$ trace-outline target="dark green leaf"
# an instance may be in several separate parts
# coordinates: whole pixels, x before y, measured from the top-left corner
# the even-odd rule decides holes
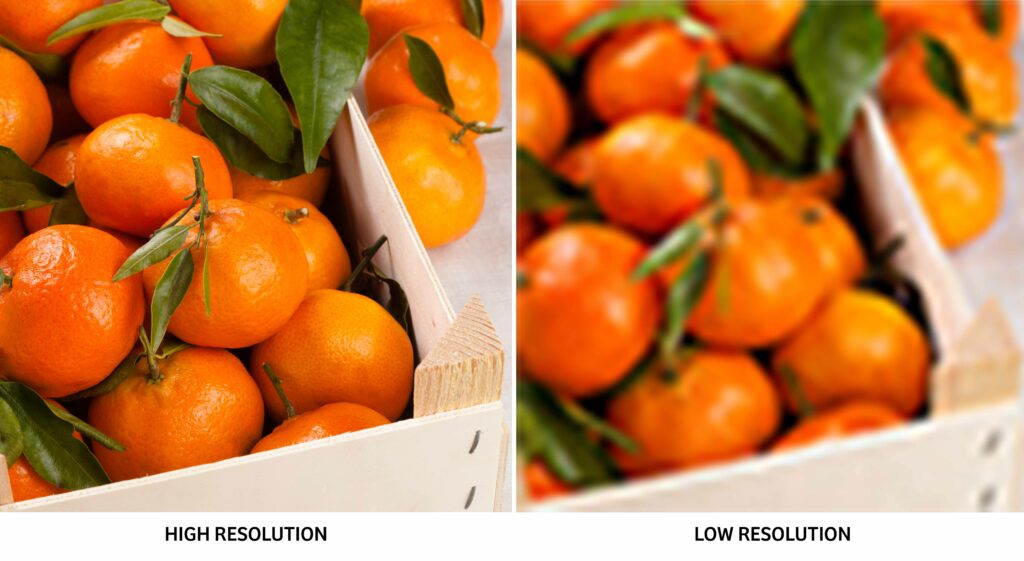
[[[791,48],[796,73],[817,115],[819,134],[817,160],[819,169],[833,168],[836,156],[849,135],[860,101],[873,85],[883,65],[886,39],[885,27],[872,2],[862,1],[808,2],[794,33]]]
[[[348,3],[338,3],[332,0],[291,0],[283,13],[276,37],[276,52],[282,75],[293,100],[300,123],[304,168],[307,173],[313,172],[317,165],[320,153],[334,129],[365,62],[368,50],[369,34],[367,24],[358,11]]]
[[[633,272],[632,279],[638,281],[645,279],[657,271],[673,264],[692,252],[697,246],[704,234],[704,228],[697,220],[689,220],[674,229],[659,242],[646,256]]]
[[[103,433],[91,425],[73,415],[67,411],[49,402],[46,402],[52,413],[62,420],[70,424],[81,434],[107,448],[119,452],[124,451],[124,446],[112,438]]]
[[[217,145],[224,157],[234,166],[254,176],[270,180],[284,180],[305,174],[301,150],[293,150],[293,161],[284,164],[273,161],[254,143],[204,107],[200,106],[196,112],[201,128],[208,138]],[[295,147],[302,146],[298,130],[292,130]]]
[[[48,39],[48,44],[52,44],[63,39],[107,26],[116,23],[134,20],[140,20],[159,21],[170,13],[170,7],[153,0],[125,0],[120,2],[105,5],[83,13],[70,20],[55,31]]]
[[[221,37],[221,34],[210,33],[199,30],[179,19],[170,17],[165,17],[161,22],[162,28],[170,35],[177,37]]]
[[[993,36],[998,36],[1002,30],[1003,24],[1003,16],[1000,2],[1007,1],[1019,1],[1017,0],[978,0],[978,5],[980,9],[981,20],[986,31]]]
[[[517,171],[516,182],[517,210],[524,212],[540,211],[560,206],[577,204],[585,198],[585,193],[558,176],[549,169],[528,151],[520,147],[517,150]]]
[[[925,51],[925,69],[930,79],[937,90],[954,103],[959,110],[966,114],[971,114],[971,105],[964,86],[959,66],[951,52],[939,40],[927,35],[921,35],[919,38]]]
[[[143,353],[133,351],[116,367],[114,371],[98,384],[92,387],[60,399],[63,401],[75,401],[94,397],[108,393],[113,390],[123,381],[132,375],[135,371],[137,363],[146,357]]]
[[[161,276],[153,291],[151,307],[151,327],[150,331],[151,347],[154,351],[160,348],[164,338],[171,317],[180,304],[189,288],[194,272],[194,262],[189,248],[184,248],[171,260],[167,268]]]
[[[55,415],[46,402],[36,393],[22,384],[11,382],[0,382],[0,400],[6,401],[18,418],[24,438],[24,455],[34,470],[48,482],[63,489],[76,490],[109,483],[108,477],[85,443],[74,438],[74,427]]]
[[[768,145],[755,133],[751,131],[736,119],[717,107],[713,114],[715,128],[730,141],[748,165],[755,170],[768,172],[774,175],[787,177],[800,175],[804,165],[795,165],[784,162],[782,157],[775,152],[772,146]]]
[[[270,83],[253,73],[225,66],[211,66],[192,71],[189,77],[189,83],[194,93],[208,110],[257,145],[268,157],[279,163],[288,163],[292,160],[294,141],[294,128],[288,108],[281,96]]]
[[[781,77],[764,71],[733,64],[708,76],[708,85],[714,94],[717,105],[720,109],[757,134],[760,139],[771,146],[786,162],[792,165],[802,161],[806,153],[809,131],[802,107],[796,95]]]
[[[376,265],[371,262],[367,268],[367,273],[377,280],[387,285],[389,290],[389,298],[387,308],[389,312],[394,318],[407,332],[411,331],[412,327],[409,302],[406,294],[400,283],[384,274]]]
[[[63,195],[54,206],[51,212],[48,225],[71,224],[85,225],[88,221],[88,217],[81,204],[78,198],[74,185],[70,185],[65,191]]]
[[[16,153],[8,147],[0,146],[0,211],[25,210],[49,205],[58,201],[65,193],[65,188],[45,175],[36,171],[30,166],[20,159]]]
[[[58,55],[34,53],[22,49],[4,37],[0,36],[0,46],[8,49],[12,51],[29,63],[42,79],[52,81],[61,80],[67,77],[69,66],[67,59]]]
[[[464,23],[467,29],[476,37],[481,38],[485,27],[484,12],[482,0],[460,0]]]
[[[414,82],[420,91],[443,108],[449,111],[454,111],[455,105],[447,84],[443,66],[438,56],[427,42],[415,36],[404,34],[403,38],[409,52],[409,59],[408,66]]]
[[[681,4],[676,2],[628,2],[616,8],[599,12],[576,27],[565,38],[565,44],[572,44],[587,37],[612,30],[628,24],[651,21],[680,21],[687,17]]]
[[[669,366],[674,365],[676,352],[679,347],[687,319],[705,291],[710,273],[710,257],[706,251],[701,251],[689,262],[680,276],[674,280],[666,297],[664,326],[659,336],[659,347],[663,362]]]
[[[138,273],[147,268],[168,258],[185,243],[190,226],[178,224],[157,231],[149,241],[133,253],[118,270],[113,279],[114,281],[118,281]]]
[[[557,403],[561,407],[563,414],[585,430],[590,431],[628,452],[634,454],[639,452],[639,447],[635,441],[610,425],[593,413],[583,407],[576,401],[562,397],[557,397]]]
[[[7,404],[5,400],[0,399],[0,456],[3,456],[8,467],[12,465],[21,457],[24,447],[24,439],[20,424],[14,410]]]

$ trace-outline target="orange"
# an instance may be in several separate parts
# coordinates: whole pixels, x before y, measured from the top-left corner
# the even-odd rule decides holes
[[[88,417],[90,424],[125,446],[124,452],[112,451],[95,443],[92,450],[113,481],[121,481],[219,461],[246,454],[259,438],[263,427],[264,415],[260,392],[239,359],[226,350],[190,346],[158,362],[160,379],[150,378],[145,361],[140,361],[135,371],[112,391],[95,398],[90,405]]]
[[[776,372],[785,377],[790,373],[796,378],[795,384],[812,407],[827,408],[855,399],[865,399],[887,404],[902,415],[913,415],[924,402],[930,354],[928,342],[919,327],[907,313],[891,301],[879,295],[858,289],[848,289],[835,295],[783,345],[774,351],[773,364]],[[791,406],[797,406],[795,389],[783,378]]]
[[[44,151],[49,140],[53,123],[50,103],[44,86],[30,65],[17,55],[6,49],[0,47],[0,127],[0,146],[6,146],[12,150],[24,161],[31,165]]]
[[[66,187],[74,182],[77,152],[85,138],[85,135],[78,135],[67,139],[59,141],[50,146],[36,162],[34,168],[56,182]],[[47,206],[26,210],[22,214],[26,229],[31,234],[48,226],[52,209],[52,204]]]
[[[537,225],[532,215],[524,212],[517,212],[516,219],[516,239],[517,255],[520,255],[535,239],[538,233],[537,229]]]
[[[275,60],[275,38],[279,21],[287,4],[287,0],[220,0],[216,2],[205,0],[169,0],[177,15],[198,29],[222,36],[203,38],[204,42],[216,63],[240,68],[251,69],[272,64]]]
[[[658,288],[653,280],[633,281],[631,275],[646,253],[644,245],[627,234],[607,226],[592,224],[576,224],[563,227],[546,235],[529,247],[520,262],[520,271],[526,281],[517,294],[517,318],[518,353],[526,375],[567,396],[584,397],[606,390],[622,379],[651,346],[661,314]]]
[[[866,270],[866,259],[859,241],[852,227],[841,214],[826,201],[817,197],[805,196],[797,198],[788,199],[783,202],[798,222],[804,226],[816,248],[821,268],[824,272],[826,291],[832,292],[852,285],[863,276]]]
[[[351,272],[351,265],[348,253],[337,231],[328,219],[308,201],[271,191],[263,191],[240,197],[242,200],[269,211],[285,223],[297,237],[303,247],[308,265],[308,273],[307,292],[327,288],[338,288]]]
[[[388,424],[390,421],[379,413],[365,406],[353,403],[332,403],[294,417],[285,421],[257,443],[250,453],[257,453],[320,439]]]
[[[371,115],[368,122],[371,132],[394,182],[425,246],[431,248],[440,246],[462,237],[475,225],[483,209],[486,189],[486,177],[482,160],[474,143],[464,136],[458,143],[454,139],[460,127],[439,112],[414,106],[401,105],[389,107]]]
[[[753,192],[756,197],[766,199],[785,197],[817,196],[829,200],[836,200],[842,192],[845,179],[843,171],[839,168],[832,170],[797,178],[782,177],[761,172],[754,172],[752,179]]]
[[[413,379],[413,349],[408,335],[384,308],[366,296],[334,290],[319,290],[308,294],[298,309],[285,325],[271,337],[254,348],[250,360],[250,372],[259,384],[271,418],[277,421],[285,419],[284,407],[263,368],[268,363],[280,379],[282,388],[299,415],[330,403],[345,402],[367,406],[392,421],[401,415],[410,399]]]
[[[570,108],[567,94],[555,75],[543,61],[528,51],[520,48],[516,53],[516,139],[517,145],[527,150],[540,161],[547,162],[560,150],[569,133],[570,123]]]
[[[779,342],[796,330],[810,315],[822,300],[826,287],[826,274],[822,267],[819,251],[809,232],[783,208],[752,202],[732,207],[713,253],[711,268],[705,289],[690,318],[689,329],[698,339],[713,346],[731,348],[759,348]]]
[[[957,110],[956,106],[933,82],[927,70],[928,54],[922,41],[924,33],[941,43],[951,54],[958,66],[963,87],[973,115],[982,121],[999,125],[1011,125],[1016,117],[1019,101],[1016,66],[1011,54],[973,23],[953,24],[940,24],[929,22],[921,26],[920,32],[909,36],[890,57],[880,83],[881,99],[888,108],[905,105]]]
[[[9,379],[24,383],[45,397],[62,397],[90,387],[104,379],[130,351],[135,343],[143,317],[144,302],[140,279],[136,276],[115,283],[111,279],[128,256],[126,247],[112,236],[91,227],[72,225],[61,225],[47,228],[25,238],[0,262],[0,269],[13,278],[11,286],[0,287],[0,369]]]
[[[192,53],[192,71],[214,64],[208,51],[200,37],[180,38],[169,35],[158,22],[128,22],[103,28],[83,43],[71,63],[70,78],[71,95],[78,112],[94,128],[116,117],[136,113],[141,113],[164,118],[171,116],[171,106],[179,86],[181,69],[187,54]],[[193,106],[186,102],[183,106],[181,122],[196,132],[201,132]],[[197,99],[189,93],[189,99],[197,103]]]
[[[322,205],[330,181],[332,169],[330,166],[316,168],[314,172],[283,180],[270,180],[257,177],[235,167],[228,163],[234,195],[239,198],[249,194],[264,191],[278,192],[308,201],[318,208]]]
[[[804,420],[778,440],[772,447],[772,451],[788,450],[896,426],[905,422],[905,418],[885,405],[868,401],[853,401],[821,413],[817,413]]]
[[[679,116],[685,112],[700,75],[702,59],[709,73],[730,63],[728,55],[717,41],[689,37],[673,22],[658,22],[623,27],[614,32],[609,39],[597,47],[586,68],[584,80],[587,99],[595,114],[604,122],[613,123],[644,113],[659,112]]]
[[[1012,49],[1018,40],[1020,29],[1021,9],[1019,0],[1002,0],[994,3],[998,9],[999,26],[995,33],[996,41],[1005,49]],[[975,16],[978,20],[980,25],[984,25],[983,14],[985,0],[973,0],[971,4],[975,12]]]
[[[48,37],[65,23],[84,12],[97,8],[103,4],[103,0],[39,0],[28,2],[17,0],[1,0],[0,5],[0,34],[28,52],[62,55],[67,55],[85,38],[84,34],[62,40],[51,45],[47,45]]]
[[[464,26],[464,19],[460,0],[363,0],[361,10],[370,30],[370,55],[375,54],[385,43],[404,29],[428,23],[449,23]],[[502,28],[503,14],[502,0],[483,0],[483,14],[484,26],[481,39],[491,48],[495,48]]]
[[[4,256],[16,246],[24,237],[26,232],[21,220],[17,212],[8,211],[6,212],[0,212],[0,259]]]
[[[909,36],[927,26],[953,26],[969,22],[974,23],[974,15],[967,0],[877,0],[876,7],[886,26],[888,33],[887,41],[890,46],[899,45]]]
[[[938,238],[946,248],[956,248],[984,233],[998,217],[1003,201],[1003,173],[1000,159],[992,135],[976,135],[974,125],[957,113],[950,111],[934,111],[923,108],[900,108],[889,113],[889,130],[912,184]]]
[[[612,223],[646,234],[663,234],[689,217],[708,202],[713,187],[709,161],[715,160],[721,170],[724,194],[727,200],[742,200],[750,191],[748,172],[742,158],[727,141],[712,131],[675,117],[659,114],[646,114],[619,123],[606,133],[598,146],[592,191],[596,202]]]
[[[8,472],[13,498],[15,502],[30,500],[67,492],[45,480],[32,466],[26,456],[22,455],[8,468]],[[63,406],[50,400],[51,404],[66,410]],[[81,440],[81,436],[76,430],[74,437]]]
[[[778,397],[769,378],[748,354],[710,351],[698,351],[678,364],[676,377],[670,380],[655,369],[610,401],[607,413],[608,422],[633,440],[640,449],[635,455],[620,449],[613,450],[621,468],[628,473],[648,473],[678,468],[686,468],[735,459],[755,451],[775,434],[780,421],[781,411]]]
[[[191,248],[195,271],[190,285],[179,307],[170,319],[168,331],[183,341],[200,346],[231,348],[247,347],[262,341],[279,330],[298,307],[306,292],[308,267],[302,245],[289,226],[268,211],[251,204],[233,199],[210,201],[209,214],[205,223],[206,237],[200,248]],[[147,295],[151,298],[156,285],[169,264],[169,259],[143,270],[142,276]],[[205,308],[202,270],[205,262],[208,266],[210,281],[209,316]],[[181,223],[192,225],[184,246],[194,243],[198,228],[196,216],[186,216]]]
[[[165,119],[141,114],[121,116],[107,122],[88,135],[78,150],[76,170],[76,190],[83,208],[97,224],[146,238],[184,206],[183,201],[195,191],[195,172],[192,157],[199,156],[204,171],[206,188],[210,199],[223,199],[232,197],[231,179],[226,163],[215,145],[207,139]]]
[[[579,55],[591,44],[593,37],[584,38],[570,45],[566,43],[567,36],[581,24],[599,13],[614,7],[619,2],[612,0],[575,0],[554,2],[534,1],[520,1],[516,3],[517,19],[517,30],[519,37],[551,53],[565,53]]]
[[[777,62],[781,58],[787,38],[799,19],[805,4],[804,0],[694,0],[686,4],[696,16],[713,26],[731,50],[744,60],[756,64],[765,64]]]
[[[501,104],[500,78],[497,62],[490,49],[463,27],[448,23],[422,25],[407,29],[387,42],[367,65],[364,86],[369,113],[394,105],[408,104],[436,110],[438,105],[419,90],[413,80],[409,67],[409,53],[403,36],[409,35],[422,39],[432,47],[444,67],[445,77],[458,116],[465,121],[480,121],[491,123],[497,115]]]
[[[573,185],[581,189],[587,189],[593,182],[595,173],[598,163],[597,149],[600,141],[598,137],[592,137],[578,142],[561,152],[552,164],[552,170]]]
[[[524,467],[523,476],[527,494],[531,500],[539,501],[566,495],[572,491],[571,487],[558,479],[541,460],[532,460]]]

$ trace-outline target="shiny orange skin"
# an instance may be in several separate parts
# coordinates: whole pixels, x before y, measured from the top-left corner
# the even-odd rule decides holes
[[[286,324],[271,337],[254,348],[248,365],[263,394],[269,416],[277,422],[285,418],[284,406],[263,369],[263,363],[269,364],[280,379],[282,387],[298,415],[330,403],[342,402],[355,403],[371,408],[393,422],[400,417],[411,397],[413,378],[413,349],[408,335],[386,310],[374,301],[362,295],[334,290],[319,290],[309,294]]]
[[[90,218],[100,225],[146,238],[183,207],[184,202],[195,190],[195,172],[192,156],[198,156],[204,171],[206,189],[211,200],[231,198],[232,194],[231,180],[227,165],[216,146],[207,139],[165,119],[141,114],[134,114],[120,117],[105,123],[87,136],[78,150],[76,168],[76,190],[80,201]]]
[[[558,479],[541,460],[533,460],[527,463],[523,471],[523,479],[528,497],[532,500],[537,501],[545,500],[567,495],[573,491],[571,487]]]
[[[686,4],[694,15],[711,25],[733,52],[741,59],[756,64],[768,64],[777,62],[782,56],[786,40],[799,19],[805,4],[804,0],[693,0]]]
[[[268,191],[263,191],[239,197],[242,200],[269,211],[286,224],[296,236],[303,247],[308,265],[308,273],[307,292],[327,288],[338,288],[351,272],[351,265],[348,253],[338,233],[328,218],[307,201],[279,193]],[[308,214],[302,216],[302,211]]]
[[[886,404],[902,415],[910,416],[919,410],[925,399],[930,352],[928,342],[919,327],[905,311],[883,296],[857,289],[848,289],[833,296],[784,344],[775,350],[773,357],[774,370],[781,376],[784,369],[791,370],[802,393],[814,408],[828,408],[854,399],[865,399]],[[788,403],[795,408],[796,401],[791,388],[781,384],[789,396]]]
[[[27,237],[0,261],[0,269],[14,278],[12,286],[0,289],[0,369],[8,379],[24,383],[45,397],[62,397],[90,387],[104,379],[130,351],[136,341],[144,313],[144,302],[140,279],[136,275],[115,283],[111,279],[129,255],[124,245],[115,238],[94,228],[75,225],[61,225],[47,228]]]
[[[191,71],[212,65],[213,61],[201,38],[180,38],[169,35],[157,22],[128,22],[103,28],[84,42],[73,58],[70,71],[70,87],[72,99],[81,116],[92,126],[97,127],[116,117],[138,113],[167,118],[171,115],[171,104],[175,97],[179,86],[181,69],[187,54],[192,53]],[[193,105],[185,103],[180,121],[194,131],[201,132]],[[188,96],[193,102],[199,103],[189,89]]]
[[[574,0],[553,2],[535,1],[520,1],[516,3],[518,36],[546,51],[553,53],[579,55],[593,42],[593,37],[584,38],[570,45],[566,44],[566,37],[578,26],[599,13],[615,7],[619,2],[612,0]]]
[[[228,163],[234,195],[238,198],[242,198],[246,195],[263,191],[269,191],[278,192],[308,201],[318,208],[322,205],[329,185],[333,167],[317,167],[314,172],[283,180],[270,180],[257,177],[235,167]]]
[[[53,127],[51,108],[45,87],[30,65],[13,52],[0,47],[0,119],[0,146],[6,146],[12,150],[24,161],[30,165],[36,161],[46,148]]]
[[[598,137],[593,137],[578,142],[562,151],[552,164],[552,170],[575,186],[581,189],[587,189],[593,182],[595,173],[598,163],[598,156],[597,149],[600,141]]]
[[[820,413],[816,413],[801,422],[778,440],[770,449],[774,452],[789,450],[897,426],[905,422],[905,418],[886,405],[868,401],[853,401]]]
[[[151,381],[144,360],[137,366],[136,371],[110,392],[97,397],[90,404],[88,419],[90,424],[125,446],[124,452],[116,452],[94,443],[93,452],[113,481],[121,481],[219,461],[245,455],[259,438],[263,428],[264,412],[260,392],[239,359],[226,350],[191,346],[157,362],[162,379]]]
[[[1019,95],[1016,66],[1011,54],[975,24],[942,25],[931,23],[921,26],[920,33],[924,33],[941,43],[949,50],[959,67],[964,89],[974,116],[983,121],[1001,125],[1009,125],[1014,122],[1019,106]],[[956,105],[934,85],[926,69],[927,53],[919,34],[911,34],[891,56],[880,83],[881,100],[889,108],[908,105],[933,108],[937,110],[957,110]]]
[[[1000,13],[1001,24],[999,29],[995,36],[996,41],[1005,49],[1012,49],[1019,39],[1020,31],[1021,8],[1019,0],[1003,0],[998,2]],[[975,16],[979,21],[979,25],[983,26],[982,15],[982,6],[983,2],[979,0],[974,0],[971,5],[975,12]]]
[[[26,51],[43,54],[67,55],[85,38],[84,34],[62,40],[51,45],[46,44],[49,36],[65,23],[84,12],[97,8],[103,4],[103,0],[39,0],[28,2],[17,0],[1,0],[0,5],[0,34]]]
[[[829,293],[851,286],[864,275],[867,267],[866,257],[854,230],[847,220],[827,201],[818,197],[805,196],[782,201],[780,204],[786,205],[794,219],[805,228],[817,249],[820,265],[824,272],[826,289]]]
[[[206,0],[170,0],[170,4],[177,15],[194,27],[203,31],[220,35],[220,37],[206,37],[202,39],[214,60],[219,64],[246,69],[251,69],[272,64],[275,60],[275,38],[279,22],[288,0],[220,0],[213,2]]]
[[[409,55],[404,36],[409,35],[422,39],[432,47],[441,62],[457,115],[465,121],[482,121],[491,124],[497,116],[501,105],[500,75],[496,59],[488,47],[460,25],[445,23],[421,25],[407,29],[387,42],[369,62],[366,71],[364,85],[368,109],[371,114],[386,107],[403,104],[414,105],[434,110],[438,110],[438,104],[420,91],[414,82],[409,67]]]
[[[582,223],[565,226],[551,232],[532,244],[521,258],[520,271],[525,278],[525,286],[518,289],[517,302],[518,352],[524,372],[529,377],[567,396],[582,397],[593,395],[607,389],[623,378],[649,348],[662,315],[657,285],[652,279],[633,282],[631,275],[646,253],[645,246],[627,234],[608,226]]]
[[[437,111],[414,106],[403,105],[389,107],[371,115],[368,121],[369,128],[422,241],[428,249],[452,242],[466,234],[476,223],[482,213],[486,191],[486,175],[481,157],[473,141],[467,138],[457,143],[451,140],[460,127]]]
[[[460,0],[364,0],[361,5],[361,11],[368,24],[370,32],[369,52],[371,56],[401,31],[408,28],[430,23],[448,23],[458,25],[465,25]],[[502,29],[503,13],[502,0],[483,0],[484,27],[481,40],[492,49],[496,46]]]
[[[889,131],[911,182],[941,243],[951,249],[959,247],[983,234],[997,218],[1003,205],[1004,191],[1004,177],[1000,159],[991,134],[973,138],[974,126],[969,120],[951,111],[943,112],[920,108],[902,108],[889,113]]]
[[[969,22],[975,24],[975,15],[972,11],[969,0],[877,0],[875,6],[887,29],[887,42],[890,47],[898,45],[911,35],[925,27],[937,29],[948,26],[956,26]],[[1009,2],[999,2],[1004,4]]]
[[[780,342],[796,330],[812,313],[824,297],[826,289],[826,274],[822,267],[818,248],[807,229],[785,209],[774,205],[751,202],[731,207],[723,232],[713,252],[710,275],[703,293],[690,318],[689,329],[699,340],[713,346],[735,349],[760,348]]]
[[[85,135],[78,135],[55,143],[49,147],[33,166],[35,170],[40,172],[61,185],[66,186],[74,182],[77,156],[77,150],[85,139]],[[26,230],[31,234],[48,226],[52,209],[52,205],[45,206],[23,211],[22,215]]]
[[[709,160],[717,161],[722,172],[724,197],[729,201],[738,201],[746,198],[751,190],[746,166],[738,153],[726,140],[710,130],[676,117],[660,114],[646,114],[623,121],[607,132],[598,145],[592,192],[598,205],[612,223],[646,234],[662,234],[688,218],[708,202],[712,189]]]
[[[17,212],[8,211],[6,212],[0,212],[0,259],[4,256],[16,246],[25,236],[26,232],[21,219]]]
[[[542,162],[549,162],[562,147],[569,133],[571,119],[569,101],[564,88],[550,68],[539,58],[521,47],[516,53],[516,141],[518,146],[524,148]]]
[[[67,491],[47,482],[32,466],[25,455],[21,455],[8,469],[8,476],[13,497],[15,502],[25,501],[63,493]],[[66,409],[58,403],[51,401],[50,403],[62,409]],[[73,436],[82,441],[81,435],[76,431]]]
[[[284,421],[254,446],[251,453],[256,453],[285,447],[388,424],[389,420],[379,413],[368,407],[353,403],[331,403]]]
[[[768,199],[815,196],[830,200],[837,200],[843,189],[845,178],[842,169],[836,169],[798,178],[791,178],[776,176],[761,172],[754,172],[752,178],[753,193],[757,198]]]
[[[673,22],[658,22],[623,27],[614,32],[609,39],[597,47],[586,68],[584,85],[589,105],[600,119],[607,123],[615,123],[640,114],[658,112],[679,116],[686,110],[700,73],[701,61],[705,60],[709,73],[729,64],[729,56],[717,41],[689,37]]]
[[[298,307],[306,293],[308,270],[304,250],[298,238],[285,223],[263,208],[235,199],[210,201],[210,213],[205,222],[206,240],[199,249],[191,248],[195,270],[190,286],[176,312],[171,317],[167,331],[181,340],[197,346],[232,348],[248,347],[264,340],[279,330]],[[142,274],[147,296],[152,297],[154,288],[169,264],[169,259],[145,269]],[[210,315],[205,312],[202,271],[203,262],[208,262],[210,282]],[[194,243],[198,228],[194,216],[186,216],[181,223],[192,225],[184,246]]]
[[[711,351],[698,351],[678,364],[676,378],[668,381],[656,368],[613,399],[608,406],[606,421],[636,442],[640,452],[632,454],[620,449],[613,450],[622,470],[632,474],[642,474],[681,468],[689,468],[740,458],[757,450],[773,436],[780,422],[782,408],[770,378],[748,354]]]

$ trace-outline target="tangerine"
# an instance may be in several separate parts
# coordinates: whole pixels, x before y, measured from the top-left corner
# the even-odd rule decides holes
[[[711,25],[732,51],[745,61],[757,64],[769,64],[777,62],[782,56],[786,40],[799,19],[805,4],[804,0],[694,0],[687,5],[696,16]]]
[[[464,25],[464,18],[460,0],[363,0],[361,10],[370,30],[370,55],[374,54],[388,41],[404,29],[430,23],[446,23]],[[492,49],[496,46],[502,28],[503,10],[502,0],[483,0],[482,4],[484,25],[480,39]]]
[[[330,182],[332,168],[328,166],[318,166],[312,173],[299,175],[292,178],[281,180],[271,180],[254,176],[228,163],[234,195],[238,198],[242,198],[247,195],[263,191],[269,191],[281,193],[308,201],[318,208],[322,205]]]
[[[561,148],[569,134],[570,122],[570,108],[567,94],[558,79],[543,61],[528,51],[521,48],[516,51],[516,139],[517,145],[527,150],[539,160],[543,162],[549,162]]]
[[[906,421],[904,417],[885,405],[869,401],[854,401],[839,406],[821,413],[817,413],[803,420],[794,428],[780,438],[772,447],[772,451],[788,450],[879,430],[899,425]]]
[[[30,65],[15,53],[0,47],[0,107],[4,108],[0,114],[0,146],[6,146],[12,150],[24,161],[32,165],[44,151],[49,140],[53,124],[50,104],[46,89]]]
[[[286,420],[269,434],[261,439],[253,448],[251,454],[285,447],[388,424],[389,420],[379,413],[368,407],[354,403],[331,403]]]
[[[830,293],[852,285],[863,276],[866,270],[866,259],[859,241],[852,227],[840,213],[828,202],[818,197],[807,196],[785,200],[784,204],[790,209],[794,216],[807,230],[815,246],[825,278],[826,291]]]
[[[75,17],[87,11],[97,8],[103,4],[103,0],[45,0],[30,2],[15,0],[1,0],[0,5],[0,34],[24,50],[29,52],[42,54],[67,55],[85,38],[84,34],[67,38],[50,45],[47,40],[58,28]]]
[[[66,187],[75,181],[75,172],[77,156],[77,150],[85,139],[85,135],[78,135],[52,144],[35,163],[34,168],[59,184]],[[26,230],[31,233],[45,228],[49,223],[53,204],[23,211],[22,215]]]
[[[581,24],[598,14],[614,7],[618,4],[617,0],[575,0],[568,2],[540,2],[522,1],[516,3],[518,35],[536,46],[550,53],[580,55],[593,41],[593,37],[584,38],[567,45],[567,36]]]
[[[219,37],[204,37],[203,41],[215,61],[220,64],[246,69],[251,69],[272,64],[276,60],[275,39],[279,22],[288,0],[234,0],[211,2],[204,0],[169,0],[177,15],[195,27],[205,32],[220,35]]]
[[[16,246],[24,237],[26,232],[18,213],[13,211],[7,211],[5,212],[0,212],[0,259],[4,256]]]

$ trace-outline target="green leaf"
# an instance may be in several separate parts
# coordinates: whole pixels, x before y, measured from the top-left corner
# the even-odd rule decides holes
[[[88,217],[78,198],[73,184],[65,190],[63,195],[54,206],[51,212],[48,225],[71,224],[85,225],[88,221]]]
[[[409,302],[406,293],[399,282],[383,273],[376,265],[371,262],[366,269],[367,273],[373,278],[387,285],[389,292],[389,299],[386,308],[392,316],[406,331],[411,333],[412,327]]]
[[[482,0],[460,0],[464,24],[467,29],[476,37],[482,38],[485,25],[483,4],[482,6]]]
[[[599,12],[574,28],[565,38],[565,44],[572,44],[580,40],[593,35],[613,30],[628,24],[651,21],[681,21],[686,18],[686,14],[681,4],[676,2],[628,2],[616,8]]]
[[[933,85],[962,112],[969,115],[971,111],[971,105],[964,86],[959,66],[953,55],[943,43],[933,37],[922,34],[919,38],[925,51],[925,69]]]
[[[805,157],[809,134],[809,129],[798,97],[781,77],[764,71],[738,65],[732,65],[708,75],[708,84],[714,95],[718,107],[758,135],[761,140],[772,146],[785,162],[792,165],[799,163]]]
[[[170,35],[177,37],[223,37],[219,34],[206,32],[199,30],[179,19],[170,17],[164,17],[161,22],[161,27]]]
[[[333,131],[364,65],[368,51],[369,35],[367,24],[359,12],[348,3],[329,0],[291,0],[284,11],[277,31],[276,52],[282,76],[290,93],[300,122],[304,168],[306,173],[314,172],[320,153]]]
[[[254,176],[270,180],[284,180],[305,174],[302,151],[294,149],[291,163],[279,163],[272,160],[254,143],[215,115],[204,106],[197,108],[197,117],[204,133],[216,145],[227,160],[234,166]],[[292,130],[295,148],[302,145],[298,130]]]
[[[443,66],[438,56],[427,42],[415,36],[404,34],[403,38],[409,52],[409,59],[408,66],[414,82],[420,91],[443,108],[449,111],[455,111],[455,105],[447,84]]]
[[[634,454],[639,452],[639,446],[635,441],[594,414],[573,400],[558,396],[556,400],[564,415],[585,430],[590,431],[630,453]]]
[[[171,317],[182,301],[190,286],[194,272],[194,264],[190,248],[184,248],[172,259],[158,281],[153,291],[151,307],[151,327],[150,331],[151,347],[155,352],[162,343]]]
[[[189,77],[189,83],[196,96],[208,110],[257,145],[268,157],[279,163],[288,163],[292,160],[294,141],[294,128],[288,108],[281,96],[268,81],[250,72],[225,66],[211,66],[192,71]]]
[[[65,188],[45,175],[37,171],[20,159],[14,151],[5,146],[0,146],[0,211],[26,210],[53,204],[59,200],[65,193]]]
[[[707,251],[701,251],[689,262],[680,276],[673,281],[666,298],[664,327],[659,335],[659,349],[664,363],[670,367],[674,365],[676,352],[679,347],[684,330],[686,321],[703,294],[707,285],[710,274],[710,258]]]
[[[124,446],[112,438],[63,409],[49,402],[46,402],[52,413],[62,420],[69,423],[81,434],[90,439],[111,450],[120,452],[125,450]]]
[[[4,37],[0,36],[0,45],[10,50],[19,56],[31,65],[36,72],[45,80],[53,81],[62,80],[66,78],[69,68],[69,64],[67,59],[58,55],[50,54],[33,53],[23,49]]]
[[[528,212],[540,211],[560,206],[577,204],[586,199],[586,193],[573,186],[553,172],[527,150],[521,147],[517,147],[517,168],[516,183],[517,211]]]
[[[122,382],[134,373],[137,363],[145,358],[144,353],[133,351],[115,368],[113,372],[97,385],[60,399],[63,401],[75,401],[99,396],[111,392]]]
[[[56,416],[45,401],[36,393],[22,384],[11,382],[0,382],[0,400],[5,400],[17,417],[24,437],[24,455],[34,470],[48,482],[63,489],[76,490],[109,483],[109,478],[86,444],[73,437],[74,429],[72,425]]]
[[[170,13],[170,7],[153,0],[125,0],[120,2],[105,5],[83,13],[70,20],[55,31],[48,39],[48,44],[52,44],[63,39],[124,21],[140,20],[159,21]]]
[[[174,225],[157,231],[150,240],[131,255],[118,270],[113,278],[115,282],[136,274],[147,268],[168,258],[185,243],[190,226],[186,225]]]
[[[992,36],[998,36],[1002,30],[1003,24],[1003,16],[1000,4],[1001,1],[1009,1],[1007,0],[978,0],[978,6],[980,10],[981,21],[986,31]],[[1018,0],[1008,0],[1012,2]]]
[[[24,438],[19,421],[13,409],[7,404],[5,400],[0,399],[0,456],[3,456],[8,467],[12,465],[21,457],[24,447]]]
[[[773,147],[766,144],[757,134],[752,132],[741,123],[719,108],[715,108],[713,115],[714,126],[737,150],[748,165],[755,170],[768,172],[774,175],[789,177],[795,177],[801,175],[803,169],[807,166],[789,164],[783,161],[782,157],[775,153]]]
[[[704,231],[702,225],[695,220],[689,220],[674,229],[659,242],[645,257],[633,272],[631,277],[633,281],[640,281],[648,277],[657,271],[676,262],[693,251],[703,237]]]
[[[797,76],[817,115],[819,134],[817,161],[819,169],[828,169],[834,166],[836,156],[848,137],[861,100],[872,87],[880,72],[884,60],[886,37],[885,27],[871,1],[846,1],[842,2],[808,2],[791,41],[792,56]]]

